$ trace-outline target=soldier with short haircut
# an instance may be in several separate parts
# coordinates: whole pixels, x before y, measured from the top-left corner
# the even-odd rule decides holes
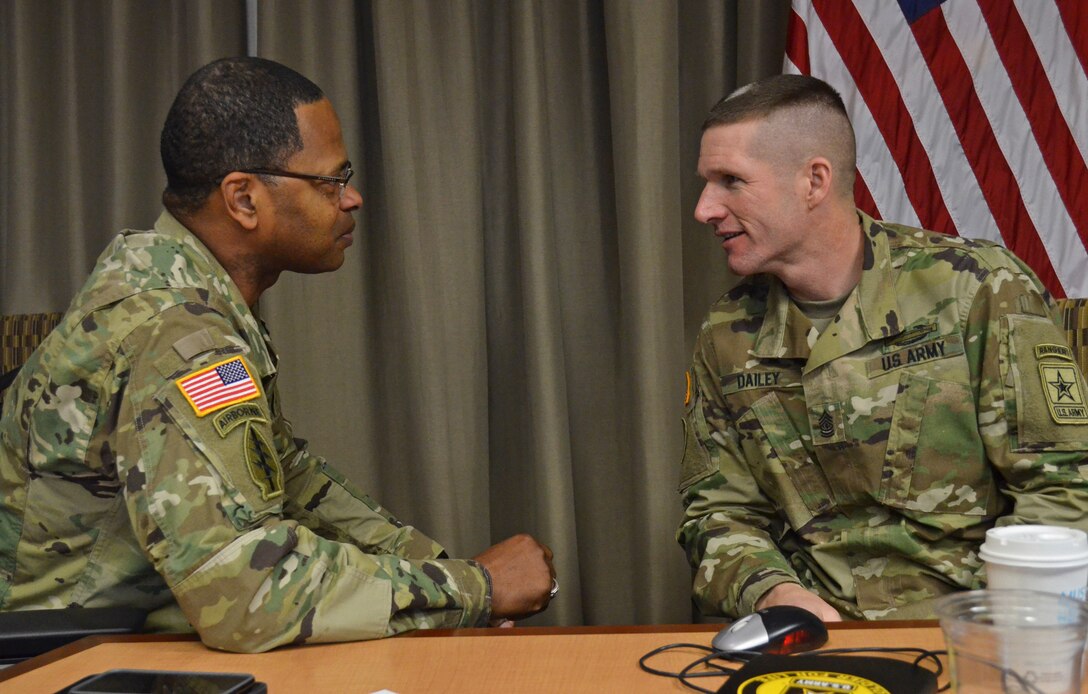
[[[827,620],[933,617],[933,599],[949,592],[983,587],[985,579],[978,551],[986,530],[997,525],[1035,523],[1088,528],[1088,428],[1084,379],[1053,316],[1050,298],[1030,269],[1003,247],[874,220],[854,208],[855,139],[843,103],[832,87],[810,76],[780,75],[746,86],[717,103],[704,124],[698,170],[706,182],[694,214],[720,238],[732,271],[743,278],[713,305],[699,332],[689,379],[680,490],[687,511],[677,534],[694,568],[693,596],[703,613],[739,616],[776,604],[800,605]]]
[[[277,357],[264,324],[253,311],[259,297],[286,270],[313,274],[340,268],[355,225],[351,214],[361,206],[334,107],[312,81],[276,62],[254,58],[228,58],[194,72],[178,94],[162,130],[161,153],[169,184],[162,198],[166,208],[151,231],[124,231],[108,246],[62,321],[31,357],[3,398],[0,425],[0,610],[129,605],[147,610],[152,631],[197,631],[206,645],[227,650],[253,653],[282,645],[377,638],[416,628],[483,626],[539,612],[557,592],[549,549],[525,534],[508,539],[471,560],[450,559],[437,542],[398,521],[294,436],[277,396]]]

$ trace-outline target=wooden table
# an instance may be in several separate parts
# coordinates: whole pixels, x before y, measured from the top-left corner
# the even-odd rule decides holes
[[[364,692],[387,690],[401,694],[444,692],[650,692],[691,691],[677,682],[645,673],[638,667],[638,657],[664,644],[684,642],[708,645],[720,625],[632,626],[626,627],[530,628],[420,631],[385,640],[286,648],[263,654],[243,655],[208,650],[192,637],[154,636],[92,637],[0,671],[0,692],[54,692],[87,675],[115,668],[247,672],[269,685],[270,692]],[[889,646],[944,650],[943,637],[935,621],[831,624],[829,647]],[[695,649],[665,653],[652,661],[656,668],[678,670],[701,655]],[[713,690],[722,684],[717,678],[699,680],[700,687]]]

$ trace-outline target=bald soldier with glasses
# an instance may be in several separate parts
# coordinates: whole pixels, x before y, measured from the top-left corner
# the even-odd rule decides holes
[[[377,638],[413,629],[494,625],[542,611],[558,591],[549,549],[527,535],[517,535],[468,560],[451,559],[437,542],[395,518],[296,438],[281,411],[274,346],[253,307],[283,271],[315,273],[338,270],[353,239],[353,212],[361,207],[336,113],[317,85],[281,64],[255,58],[228,58],[206,65],[191,76],[178,94],[162,129],[161,154],[168,181],[162,214],[151,231],[122,231],[104,252],[61,323],[30,358],[3,397],[0,425],[0,610],[124,606],[146,609],[150,631],[196,631],[210,647],[242,652],[264,651],[281,645]]]

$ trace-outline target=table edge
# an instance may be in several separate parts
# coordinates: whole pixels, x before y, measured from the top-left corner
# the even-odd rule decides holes
[[[392,638],[489,637],[501,637],[531,635],[572,635],[713,632],[720,630],[725,624],[642,624],[636,625],[515,627],[507,628],[472,628],[417,630],[404,633]],[[81,652],[104,644],[140,642],[170,642],[199,641],[197,634],[118,634],[87,637],[0,670],[0,683],[9,680]],[[879,628],[887,629],[929,628],[938,626],[937,620],[890,620],[886,621],[856,621],[827,623],[829,631]],[[286,650],[281,648],[268,653],[277,653]],[[303,648],[330,644],[312,644]]]

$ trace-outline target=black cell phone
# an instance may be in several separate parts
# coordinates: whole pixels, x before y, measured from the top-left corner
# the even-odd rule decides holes
[[[253,675],[244,673],[198,672],[121,669],[114,669],[85,678],[62,691],[66,694],[260,694],[267,691],[266,684],[256,681]]]

